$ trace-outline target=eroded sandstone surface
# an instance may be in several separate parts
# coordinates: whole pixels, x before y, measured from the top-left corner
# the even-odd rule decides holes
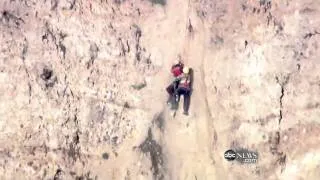
[[[0,179],[81,179],[162,180],[263,179],[296,179],[317,180],[320,175],[320,124],[320,95],[319,47],[320,33],[320,0],[219,0],[43,0],[2,0],[0,7]],[[171,117],[165,104],[167,96],[165,88],[171,80],[169,70],[178,55],[194,70],[194,85],[189,116],[184,116],[179,109],[175,118]],[[223,153],[230,148],[245,148],[259,152],[258,164],[241,164],[224,160]]]

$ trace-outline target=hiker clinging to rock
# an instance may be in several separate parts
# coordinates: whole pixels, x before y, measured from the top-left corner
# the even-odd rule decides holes
[[[188,115],[188,112],[190,104],[191,86],[191,79],[190,68],[188,67],[184,67],[183,69],[183,73],[177,77],[179,84],[178,82],[178,86],[175,92],[175,96],[179,97],[178,98],[178,102],[179,102],[180,96],[183,95],[184,102],[183,105],[183,110],[185,115]]]
[[[174,78],[173,82],[169,85],[166,89],[169,95],[169,98],[167,102],[168,104],[172,102],[173,102],[174,98],[175,98],[174,96],[175,92],[178,87],[179,81],[180,79],[178,77],[183,74],[183,70],[184,64],[182,63],[180,57],[178,60],[174,62],[173,66],[171,68],[171,72]]]

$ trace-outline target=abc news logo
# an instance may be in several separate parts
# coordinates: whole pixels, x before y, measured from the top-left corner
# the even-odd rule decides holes
[[[256,152],[245,150],[240,150],[236,151],[229,149],[231,150],[227,150],[224,154],[224,156],[227,161],[231,161],[236,160],[242,163],[256,163],[258,159],[258,153]]]

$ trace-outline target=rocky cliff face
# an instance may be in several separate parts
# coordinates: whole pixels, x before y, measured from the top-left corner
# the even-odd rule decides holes
[[[320,2],[313,0],[286,0],[276,1],[226,0],[218,1],[204,0],[176,1],[154,0],[109,0],[104,1],[66,0],[37,1],[33,0],[5,0],[0,3],[0,40],[1,44],[0,59],[0,179],[149,179],[318,179],[320,170],[320,139],[317,133],[320,129],[319,121],[320,75],[318,70],[320,30]],[[170,82],[169,68],[178,54],[194,71],[194,88],[189,116],[185,116],[179,111],[173,120],[165,106],[166,96],[165,88]],[[259,163],[247,165],[226,161],[222,155],[229,148],[246,148],[259,152]]]

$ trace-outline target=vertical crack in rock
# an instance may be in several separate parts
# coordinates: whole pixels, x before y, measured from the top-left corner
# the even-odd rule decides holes
[[[49,42],[49,37],[50,35],[51,39],[55,46],[58,54],[60,58],[60,53],[62,53],[62,58],[65,59],[66,51],[67,50],[64,44],[63,45],[63,41],[67,36],[68,35],[62,32],[59,32],[59,29],[57,34],[58,36],[58,38],[56,37],[54,32],[52,28],[51,28],[49,23],[47,21],[45,24],[45,33],[42,37],[42,42]]]
[[[120,50],[121,48],[120,52],[120,56],[126,56],[126,52],[127,54],[128,50],[126,50],[125,46],[121,38],[118,39],[120,46]]]
[[[77,109],[76,107],[75,112],[73,119],[76,126],[77,128],[79,124],[78,113],[78,107]],[[77,133],[79,133],[79,130],[77,130]]]
[[[25,63],[26,56],[28,52],[29,46],[29,44],[26,38],[24,38],[24,41],[22,47],[23,45],[21,56],[21,58],[23,62],[23,66],[28,79],[28,90],[29,100],[29,104],[31,103],[32,89],[32,87],[30,79],[30,74],[27,67]]]
[[[285,86],[281,85],[281,94],[279,100],[280,107],[279,114],[279,118],[278,123],[280,124],[282,120],[283,117],[282,112],[283,104],[282,100],[283,102],[284,92],[284,87]]]
[[[281,167],[281,172],[282,174],[286,167],[286,154],[282,152],[278,153],[278,155],[279,157],[277,161],[278,163]]]
[[[268,16],[267,17],[267,25],[269,26],[271,21],[273,17],[271,13],[269,12]]]
[[[29,99],[29,105],[31,102],[32,90],[32,86],[30,82],[30,81],[29,79],[28,85]]]
[[[129,54],[130,50],[130,47],[128,39],[126,42],[127,47],[127,51]]]
[[[283,116],[283,100],[285,93],[285,87],[288,83],[290,78],[290,75],[286,75],[283,80],[280,80],[278,76],[276,78],[277,83],[280,85],[281,89],[281,94],[279,98],[279,104],[280,108],[279,113],[279,117],[278,122],[280,126]]]
[[[87,69],[88,69],[93,65],[95,60],[98,56],[99,50],[99,48],[96,43],[92,43],[90,46],[89,50],[90,58],[87,64]]]
[[[142,32],[140,27],[135,24],[133,26],[135,29],[135,37],[136,43],[135,47],[136,51],[135,58],[136,58],[136,62],[140,62],[141,60],[141,50],[142,48],[140,46],[140,39],[142,35]]]
[[[194,29],[191,23],[190,17],[188,23],[187,27],[188,31],[190,34],[193,33]]]
[[[145,154],[150,156],[150,160],[151,160],[153,176],[155,180],[162,180],[164,179],[163,168],[163,164],[164,164],[163,160],[162,147],[154,140],[152,136],[152,132],[151,128],[149,128],[147,137],[143,143],[139,145],[139,149]]]
[[[22,52],[21,56],[23,61],[25,61],[26,55],[28,51],[29,45],[27,39],[25,38],[24,40]]]
[[[69,149],[68,153],[69,157],[71,157],[74,163],[79,157],[80,159],[80,151],[79,142],[80,144],[79,130],[77,130],[73,138],[71,143],[69,145]]]
[[[59,41],[59,45],[58,46],[60,50],[61,53],[62,51],[62,55],[63,59],[65,59],[66,49],[67,48],[63,45],[62,41]]]
[[[280,134],[280,125],[283,118],[283,99],[285,95],[286,87],[286,86],[289,82],[290,78],[290,74],[286,74],[281,80],[277,75],[276,80],[279,85],[280,85],[281,89],[281,94],[279,98],[279,107],[280,105],[279,113],[279,117],[278,121],[279,129],[276,133],[275,137],[271,141],[271,150],[272,154],[276,154],[277,157],[277,161],[276,161],[281,167],[281,173],[283,172],[286,166],[286,155],[284,152],[280,152],[279,149],[281,135]]]
[[[270,150],[273,155],[277,153],[278,151],[278,147],[280,143],[280,131],[276,131],[276,132],[272,134],[269,138],[270,148]]]
[[[59,43],[57,45],[57,50],[61,52],[62,54],[63,59],[65,59],[66,52],[66,48],[64,44],[63,43],[64,38],[67,37],[67,34],[65,34],[61,32],[59,34]]]

